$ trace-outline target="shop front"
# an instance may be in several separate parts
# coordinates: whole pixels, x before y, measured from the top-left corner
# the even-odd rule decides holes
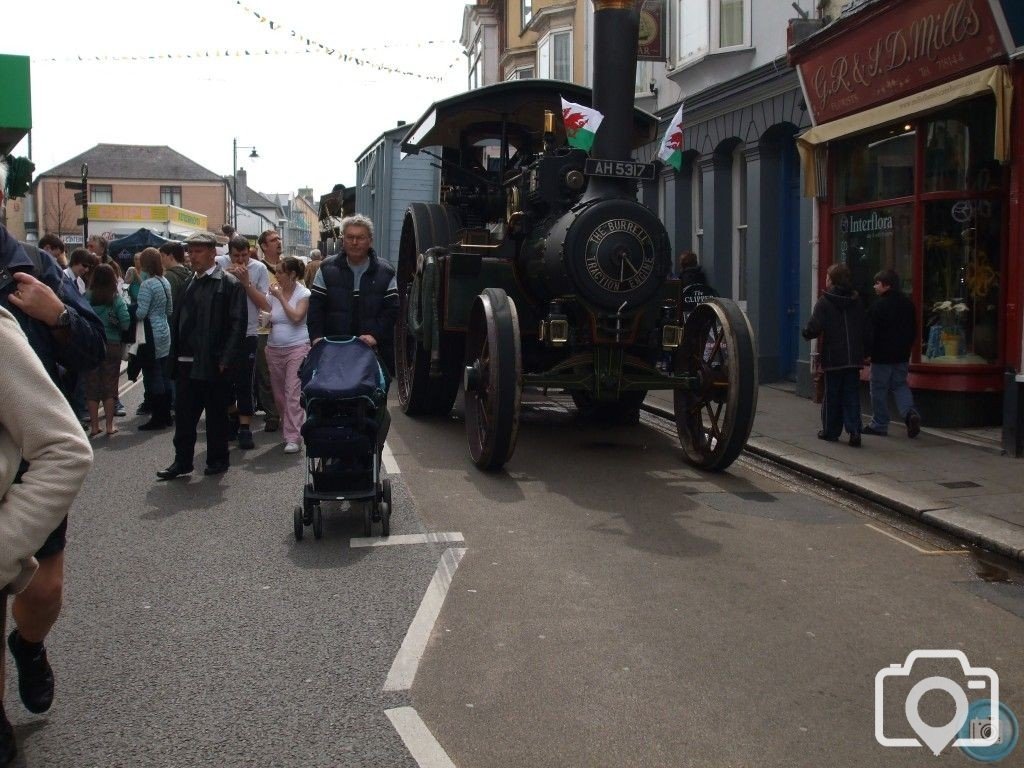
[[[1013,105],[1014,84],[1022,85],[1020,67],[1009,58],[1010,44],[999,4],[981,0],[900,0],[864,6],[790,49],[815,126],[797,139],[803,165],[804,193],[815,198],[819,248],[816,284],[823,289],[825,269],[835,261],[849,264],[860,296],[870,306],[876,272],[894,268],[917,309],[918,337],[911,353],[910,383],[927,422],[936,426],[988,426],[1002,423],[1005,370],[1021,368],[1020,270],[1017,257],[1021,221],[1016,205],[1021,153],[1012,151],[1023,133]]]

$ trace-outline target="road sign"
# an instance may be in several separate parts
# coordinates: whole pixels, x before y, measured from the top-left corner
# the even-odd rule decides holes
[[[87,192],[76,192],[74,196],[74,200],[75,204],[83,206],[87,205]]]
[[[68,189],[81,190],[86,190],[85,182],[65,181],[63,186]]]
[[[84,226],[88,224],[89,219],[87,217],[83,218],[78,218],[77,221],[77,225],[82,226]]]
[[[639,180],[654,180],[656,171],[654,164],[629,161],[604,160],[591,158],[586,160],[584,171],[586,175]]]

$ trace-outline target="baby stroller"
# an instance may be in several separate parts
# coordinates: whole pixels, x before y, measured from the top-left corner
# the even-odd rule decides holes
[[[323,530],[322,501],[348,501],[353,509],[362,507],[364,516],[364,534],[371,537],[374,522],[380,522],[382,536],[390,534],[391,484],[389,479],[381,480],[381,456],[390,421],[386,403],[388,379],[376,354],[366,343],[355,337],[328,337],[313,347],[299,369],[302,386],[301,400],[307,415],[302,431],[306,452],[306,467],[303,503],[294,509],[294,534],[297,541],[303,538],[304,525],[312,525],[314,537],[320,540]]]

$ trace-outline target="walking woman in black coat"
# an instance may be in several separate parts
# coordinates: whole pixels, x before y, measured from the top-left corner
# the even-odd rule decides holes
[[[819,345],[821,363],[825,378],[825,394],[822,404],[822,430],[817,433],[819,438],[828,441],[837,441],[845,427],[849,435],[849,444],[858,448],[861,444],[861,417],[859,387],[859,373],[864,360],[868,329],[864,307],[857,293],[853,290],[850,269],[846,264],[838,263],[828,267],[825,291],[815,304],[811,317],[801,334],[806,339],[823,338]]]

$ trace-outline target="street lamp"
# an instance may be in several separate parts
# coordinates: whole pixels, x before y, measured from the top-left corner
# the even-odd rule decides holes
[[[240,148],[253,150],[248,157],[258,160],[259,156],[255,147],[251,146],[238,145],[237,138],[233,138],[233,208],[232,225],[237,229],[237,214],[238,210],[237,193],[237,150]]]

